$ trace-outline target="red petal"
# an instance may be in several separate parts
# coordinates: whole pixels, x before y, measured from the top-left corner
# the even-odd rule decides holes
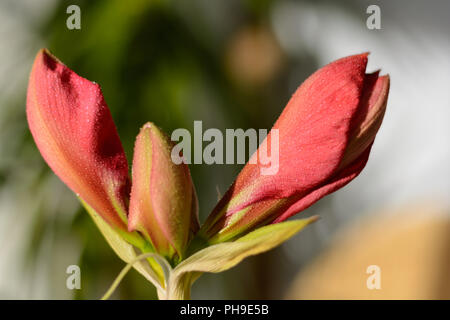
[[[344,58],[327,65],[308,78],[297,90],[280,116],[267,138],[267,143],[263,143],[253,157],[240,173],[235,181],[207,219],[200,232],[203,236],[213,242],[229,240],[236,236],[268,223],[282,221],[308,207],[324,196],[342,187],[356,177],[364,167],[367,161],[373,141],[382,121],[386,105],[389,88],[389,76],[378,77],[378,72],[366,75],[367,53]],[[273,175],[262,175],[263,163],[251,164],[259,154],[270,154],[271,143],[276,128],[279,134],[279,171]]]
[[[274,198],[253,203],[245,208],[230,215],[223,215],[208,229],[204,229],[202,234],[210,243],[214,243],[232,240],[236,236],[241,235],[258,227],[271,223],[276,223],[281,222],[307,208],[325,196],[341,188],[358,176],[365,166],[369,157],[371,144],[355,162],[343,170],[337,175],[316,188],[304,194],[297,194],[289,198],[282,199]]]
[[[304,197],[302,197],[287,209],[278,217],[272,222],[274,223],[281,222],[298,213],[304,210],[325,196],[343,187],[359,175],[367,163],[372,145],[370,145],[360,156],[356,161],[343,170],[335,177],[318,188],[312,191]]]
[[[390,83],[390,79],[388,75],[379,77],[377,72],[371,74],[367,74],[359,107],[358,112],[352,121],[347,148],[340,164],[339,169],[344,168],[358,157],[373,142],[382,122],[386,108]]]
[[[320,69],[306,80],[297,90],[283,111],[273,128],[279,130],[279,172],[275,175],[261,175],[259,164],[247,164],[237,178],[230,198],[239,195],[241,199],[238,206],[228,208],[228,214],[255,202],[270,198],[286,198],[298,193],[302,193],[313,188],[330,177],[338,167],[346,148],[352,119],[357,111],[365,77],[365,70],[367,62],[367,54],[361,54],[340,59]],[[270,145],[271,133],[269,133],[267,146],[270,156]],[[265,152],[265,146],[261,145],[258,152]]]
[[[30,129],[34,139],[43,157],[51,168],[62,180],[110,224],[125,230],[127,204],[130,186],[127,161],[117,132],[109,110],[105,102],[99,86],[77,75],[45,50],[41,50],[37,55],[30,75],[27,98],[27,116]]]

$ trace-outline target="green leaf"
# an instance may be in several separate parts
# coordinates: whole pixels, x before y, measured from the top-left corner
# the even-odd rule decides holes
[[[193,283],[201,273],[206,272],[218,273],[224,271],[233,267],[247,257],[267,251],[279,245],[290,238],[309,224],[317,220],[317,215],[310,218],[290,221],[274,224],[262,227],[232,242],[226,242],[210,246],[199,251],[180,263],[173,271],[171,278],[171,290],[182,290],[178,287],[186,287],[188,282]],[[181,296],[176,292],[171,294],[173,296]]]
[[[114,229],[99,216],[96,211],[80,198],[79,198],[81,202],[90,215],[110,246],[114,251],[124,262],[129,263],[134,261],[139,254],[136,250],[135,247],[128,242]],[[162,277],[156,273],[154,269],[149,264],[147,260],[134,263],[133,267],[155,286],[160,289],[164,286]],[[144,242],[135,235],[131,233],[123,236],[130,238],[130,242],[137,242],[141,241],[142,243],[139,247],[144,246]]]

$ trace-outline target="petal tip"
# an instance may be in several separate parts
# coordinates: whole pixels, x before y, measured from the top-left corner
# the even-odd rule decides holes
[[[55,70],[58,63],[59,64],[65,66],[62,62],[51,53],[48,49],[44,48],[43,48],[38,51],[38,52],[35,59],[35,63],[39,61],[41,61],[45,67],[46,67],[52,70]]]
[[[152,122],[148,122],[144,124],[141,129],[152,129],[150,128],[154,127],[154,124]]]

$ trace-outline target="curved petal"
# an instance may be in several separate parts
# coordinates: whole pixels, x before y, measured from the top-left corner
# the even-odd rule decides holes
[[[237,177],[235,182],[224,197],[229,199],[220,202],[205,222],[205,228],[209,228],[212,224],[224,214],[229,215],[249,205],[266,199],[281,198],[286,198],[299,193],[304,193],[318,185],[330,177],[338,167],[345,152],[352,119],[357,111],[364,83],[368,54],[364,53],[340,59],[325,66],[314,73],[297,89],[266,138],[267,142],[262,144],[252,158],[256,157],[260,154],[271,154],[272,129],[278,130],[279,140],[279,171],[274,175],[261,175],[262,164],[258,161],[249,161]]]
[[[228,240],[266,224],[280,222],[305,209],[326,195],[342,187],[356,177],[366,165],[372,144],[383,119],[389,90],[389,76],[379,77],[378,72],[366,75],[367,53],[341,59],[322,68],[306,80],[298,89],[285,108],[266,139],[240,173],[234,183],[214,209],[200,231],[201,236],[214,243]],[[271,154],[272,139],[277,139],[274,130],[278,130],[279,142],[279,157],[278,172],[272,175],[263,175],[261,169],[265,165],[259,160],[260,155]]]
[[[367,54],[361,54],[340,59],[320,69],[306,80],[296,91],[271,130],[279,130],[279,172],[274,175],[260,175],[260,165],[247,164],[242,173],[236,180],[236,190],[246,189],[248,199],[247,203],[252,203],[268,197],[273,198],[283,198],[288,197],[296,193],[305,191],[319,184],[333,174],[339,165],[347,145],[348,135],[352,119],[357,111],[365,78],[365,72],[367,61]],[[259,151],[269,155],[271,143],[263,144]],[[252,176],[252,187],[248,188],[248,175]],[[271,132],[266,139],[271,140]]]
[[[334,177],[319,187],[313,190],[305,196],[300,198],[296,201],[287,209],[272,222],[274,223],[281,222],[298,213],[304,210],[325,196],[343,187],[359,175],[364,168],[368,160],[372,144],[360,156],[360,157]]]
[[[366,75],[366,79],[360,104],[358,108],[358,112],[353,120],[349,137],[348,145],[340,163],[339,169],[345,168],[349,164],[355,160],[373,141],[381,125],[385,113],[390,85],[390,80],[389,75],[379,76],[377,71],[375,73]]]
[[[127,161],[115,126],[109,110],[105,102],[99,85],[77,75],[44,49],[37,54],[30,76],[27,97],[27,116],[29,127],[37,146],[46,162],[65,184],[78,195],[106,221],[113,226],[126,230],[126,215],[130,186]]]
[[[255,202],[248,206],[230,215],[223,215],[210,229],[204,230],[202,236],[208,239],[208,243],[216,243],[233,240],[234,238],[247,232],[268,224],[281,222],[298,213],[304,210],[325,196],[341,188],[358,176],[365,166],[367,162],[370,152],[371,144],[362,155],[349,166],[343,170],[337,175],[307,193],[301,194],[297,194],[288,198],[273,198]]]

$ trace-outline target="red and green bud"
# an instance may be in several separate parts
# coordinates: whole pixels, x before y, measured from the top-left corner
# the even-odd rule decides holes
[[[27,116],[29,127],[38,148],[51,169],[59,176],[62,181],[101,216],[108,224],[121,231],[127,232],[127,210],[130,187],[127,160],[112,118],[104,99],[99,85],[79,76],[59,61],[46,50],[41,50],[37,55],[30,75],[27,96]]]
[[[384,115],[389,89],[389,76],[379,76],[377,72],[366,75],[367,54],[361,54],[340,59],[322,68],[312,75],[298,88],[272,129],[278,130],[279,171],[273,175],[263,175],[260,170],[264,165],[259,158],[260,154],[270,154],[272,130],[267,137],[267,143],[263,143],[254,155],[259,160],[249,162],[240,173],[236,180],[215,208],[201,229],[199,235],[212,243],[230,240],[257,228],[267,224],[280,222],[305,209],[326,195],[344,186],[360,173],[368,160],[370,150]]]
[[[198,224],[197,199],[194,186],[187,165],[183,163],[177,165],[172,161],[171,156],[172,143],[159,128],[149,122],[141,130],[136,140],[132,170],[132,186],[129,215],[129,231],[137,230],[142,233],[148,241],[150,241],[157,252],[171,259],[181,259],[190,240],[199,228]]]

